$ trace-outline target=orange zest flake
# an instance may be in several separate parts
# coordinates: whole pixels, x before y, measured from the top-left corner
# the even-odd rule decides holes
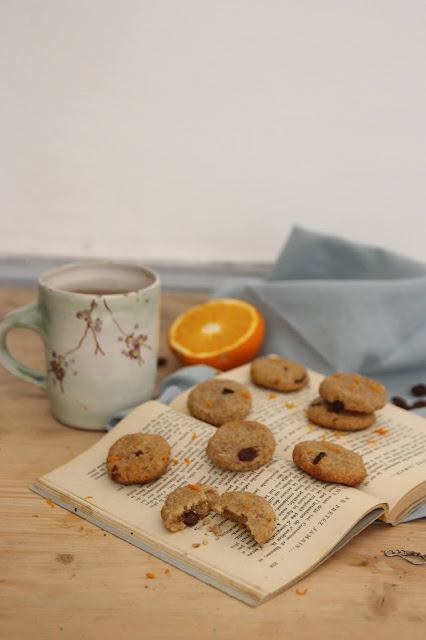
[[[379,516],[379,519],[384,520],[385,520],[386,522],[387,518],[385,514],[381,514],[383,515]]]
[[[296,594],[299,595],[303,596],[306,595],[306,594],[308,590],[306,587],[303,591],[301,591],[298,589],[296,589]]]
[[[333,434],[334,436],[338,438],[340,437],[344,437],[348,434],[347,433],[339,432],[340,431],[335,431]]]
[[[377,442],[377,440],[367,440],[367,443],[372,444],[378,443]]]
[[[251,397],[251,393],[247,391],[247,392],[244,393],[243,396],[248,399],[252,398]]]
[[[86,496],[85,499],[93,499],[93,496]]]
[[[184,458],[184,462],[187,464],[190,464],[190,460],[188,458]]]
[[[307,425],[309,430],[313,430],[314,429],[314,425],[312,424],[308,424],[310,425]]]
[[[107,462],[120,461],[122,459],[121,456],[111,456],[107,458]]]
[[[194,548],[199,548],[201,546],[200,543],[193,543],[192,546]]]
[[[164,573],[167,574],[169,574],[170,570],[168,569],[169,568],[165,569]]]
[[[149,579],[153,579],[155,578],[155,574],[150,572],[148,572],[147,571],[146,576]]]
[[[79,530],[82,531],[84,530],[84,527],[82,526],[80,526]]]
[[[269,393],[269,399],[273,399],[277,397],[276,394],[271,393],[270,395]]]
[[[384,435],[388,433],[389,431],[387,429],[379,428],[380,429],[376,429],[375,432],[376,433],[381,434],[379,435]]]
[[[195,431],[192,436],[191,440],[194,441],[196,438],[197,437]]]
[[[247,509],[249,508],[249,505],[245,504],[242,504],[243,507]]]
[[[205,402],[205,405],[209,408],[213,407],[212,406],[212,405],[211,401],[207,399]]]
[[[326,443],[325,446],[327,448],[338,453],[341,453],[341,449],[340,448],[328,443]]]
[[[322,438],[323,443],[324,442],[328,442],[327,441],[325,434]]]
[[[382,386],[377,384],[371,383],[370,385],[369,383],[369,388],[375,391],[381,391],[383,387]]]
[[[36,515],[32,515],[33,518],[37,518],[40,516]]]
[[[341,377],[342,374],[341,373],[337,373],[332,375],[333,378],[337,378]]]
[[[199,486],[192,484],[189,484],[185,485],[189,488],[190,488],[197,491],[201,492],[201,488]]]
[[[359,377],[355,377],[354,380],[355,383],[359,383],[360,382],[360,378]]]
[[[47,504],[53,508],[55,506],[53,502],[48,498],[46,498],[46,500]]]
[[[295,407],[294,403],[290,402],[286,402],[288,403],[285,403],[286,408],[290,409]]]
[[[355,390],[356,386],[355,384],[351,384],[349,388],[351,390]]]
[[[177,459],[172,459],[172,461],[174,464],[178,464],[179,462],[179,460]]]

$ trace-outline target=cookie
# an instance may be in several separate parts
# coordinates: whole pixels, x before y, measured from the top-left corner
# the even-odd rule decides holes
[[[275,438],[269,428],[262,424],[254,421],[231,421],[218,428],[207,444],[206,453],[210,460],[220,468],[236,471],[248,471],[256,469],[271,460],[276,446]]]
[[[243,385],[235,381],[226,379],[214,379],[200,383],[193,388],[188,397],[187,405],[191,415],[214,426],[218,426],[230,421],[243,419],[249,412],[252,404],[251,395],[248,389]]]
[[[251,366],[250,371],[251,379],[256,385],[270,389],[286,392],[298,390],[302,388],[307,384],[309,379],[306,368],[302,365],[289,359],[276,356],[266,356],[254,360]]]
[[[367,474],[363,461],[360,455],[341,446],[329,443],[310,441],[306,441],[297,444],[294,448],[293,453],[293,460],[299,468],[316,478],[323,481],[342,484],[350,486],[354,486],[363,481]]]
[[[212,504],[212,510],[220,514],[227,519],[237,523],[243,528],[247,528],[259,544],[262,544],[270,538],[275,528],[276,515],[274,511],[266,499],[262,497],[252,493],[240,491],[234,491],[222,494],[219,499]]]
[[[147,483],[160,477],[168,467],[171,451],[168,443],[161,435],[136,433],[123,436],[110,447],[106,463],[107,472],[114,481],[121,484],[132,484]]]
[[[375,380],[357,373],[336,373],[324,379],[319,386],[319,394],[329,403],[339,410],[343,410],[367,413],[371,413],[383,407],[386,403],[387,399],[387,395],[385,387]]]
[[[341,410],[340,411],[338,406],[329,403],[320,397],[316,397],[309,405],[307,415],[312,422],[323,427],[345,431],[353,431],[365,429],[373,425],[376,419],[374,413],[365,413]]]
[[[195,485],[190,484],[183,487],[178,488],[168,495],[162,508],[161,513],[161,517],[165,525],[170,531],[175,532],[183,530],[188,526],[192,527],[201,519],[207,516],[211,509],[211,504],[219,498],[217,491],[210,486],[199,483]]]

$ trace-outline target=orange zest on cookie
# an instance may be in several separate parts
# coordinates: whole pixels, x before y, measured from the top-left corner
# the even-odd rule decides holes
[[[248,399],[252,397],[251,396],[250,392],[245,392],[243,395],[244,397]]]
[[[337,378],[341,377],[342,374],[338,373],[332,375],[333,378]]]
[[[340,448],[337,447],[331,444],[327,443],[325,445],[326,449],[327,448],[338,453],[342,453],[341,452]]]
[[[384,388],[382,386],[377,384],[371,383],[370,385],[369,383],[369,388],[375,391],[380,391]]]
[[[211,408],[212,406],[212,404],[210,400],[206,400],[205,403],[208,408]]]
[[[328,442],[327,441],[325,434],[322,438],[323,443],[324,442]]]
[[[201,492],[201,488],[199,486],[192,484],[187,484],[187,487],[197,491]]]
[[[296,589],[296,594],[299,595],[306,595],[306,594],[308,590],[306,587],[303,591],[301,591],[298,589]]]
[[[111,456],[107,458],[107,462],[120,461],[122,459],[121,456]]]

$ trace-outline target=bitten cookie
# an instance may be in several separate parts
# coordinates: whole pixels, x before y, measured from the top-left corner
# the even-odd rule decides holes
[[[171,451],[168,443],[161,435],[136,433],[123,436],[110,447],[106,463],[107,472],[114,481],[121,484],[132,484],[147,483],[160,477],[168,467]]]
[[[357,373],[336,373],[324,379],[319,386],[319,394],[329,403],[339,410],[352,411],[366,413],[371,413],[381,408],[386,404],[387,396],[386,390],[384,386],[375,380]]]
[[[254,421],[231,421],[219,427],[209,441],[207,446],[206,453],[210,460],[219,467],[235,471],[247,471],[257,469],[272,458],[276,444],[275,439],[269,428],[262,424]]]
[[[266,356],[254,360],[251,366],[250,371],[251,379],[256,385],[270,389],[286,392],[298,390],[304,387],[308,382],[308,374],[306,368],[302,365],[289,359],[276,356]]]
[[[307,413],[309,420],[318,425],[323,427],[345,431],[353,431],[365,429],[373,425],[376,419],[374,413],[365,413],[341,410],[335,405],[328,403],[321,397],[317,397],[309,404]]]
[[[236,491],[223,493],[218,500],[213,503],[212,510],[220,514],[227,519],[237,523],[242,527],[248,529],[258,543],[262,544],[270,538],[275,528],[276,515],[274,511],[266,499],[253,493],[245,492]]]
[[[198,483],[195,485],[188,485],[178,488],[168,495],[162,508],[161,513],[161,517],[165,525],[170,531],[175,532],[182,530],[188,526],[192,527],[201,519],[208,515],[211,509],[211,504],[219,498],[219,494],[212,487]]]
[[[367,474],[363,461],[360,455],[345,448],[334,444],[312,441],[306,441],[297,444],[294,448],[293,453],[293,460],[298,467],[309,474],[318,479],[327,482],[333,482],[343,484],[350,486],[354,486],[363,481]]]
[[[251,395],[245,386],[233,380],[221,379],[213,379],[198,384],[190,393],[188,397],[187,404],[190,414],[197,418],[215,426],[219,426],[231,420],[241,420],[249,413],[252,404]]]

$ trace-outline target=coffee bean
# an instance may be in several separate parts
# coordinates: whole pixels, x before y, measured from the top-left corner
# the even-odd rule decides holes
[[[197,512],[191,510],[183,513],[182,517],[182,521],[188,526],[193,526],[199,522],[200,516]]]
[[[249,447],[247,448],[241,449],[238,453],[238,457],[240,461],[250,461],[257,457],[258,453],[255,447]]]
[[[426,395],[426,385],[424,384],[418,384],[414,386],[413,386],[411,390],[412,395],[416,396],[417,397]]]
[[[413,403],[412,408],[419,408],[426,407],[426,400],[418,400]]]
[[[410,407],[403,398],[396,396],[395,396],[391,399],[393,404],[403,409],[408,410],[410,409]]]

